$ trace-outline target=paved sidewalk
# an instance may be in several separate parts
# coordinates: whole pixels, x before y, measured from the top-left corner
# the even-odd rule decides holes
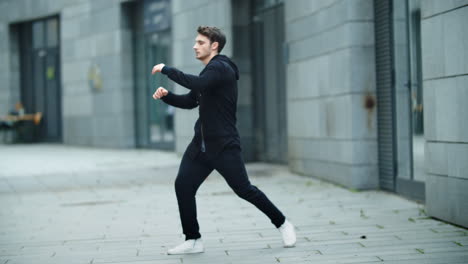
[[[395,195],[376,191],[354,192],[314,179],[292,174],[283,166],[257,163],[247,165],[251,181],[266,193],[270,198],[297,226],[298,242],[296,248],[286,249],[282,247],[279,233],[262,213],[246,202],[236,197],[219,174],[213,173],[201,187],[197,196],[199,220],[206,250],[203,254],[183,256],[167,256],[166,249],[182,241],[181,231],[173,185],[180,158],[175,153],[146,150],[121,150],[42,145],[0,145],[0,242],[0,264],[29,263],[33,264],[112,263],[159,264],[184,263],[215,264],[234,263],[455,263],[468,263],[468,230],[427,218],[423,206]]]

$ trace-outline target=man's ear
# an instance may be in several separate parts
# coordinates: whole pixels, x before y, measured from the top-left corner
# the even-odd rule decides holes
[[[211,49],[215,51],[218,51],[219,43],[217,42],[213,42],[211,45]]]

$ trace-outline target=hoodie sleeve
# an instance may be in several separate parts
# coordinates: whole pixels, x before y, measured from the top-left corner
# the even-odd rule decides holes
[[[192,91],[188,93],[183,95],[177,95],[170,92],[165,96],[161,98],[161,100],[168,104],[173,106],[176,107],[184,109],[192,109],[198,106],[198,102],[196,98],[196,94]]]
[[[221,74],[219,69],[213,65],[208,65],[205,69],[200,76],[193,75],[184,73],[177,69],[172,67],[164,66],[162,70],[162,73],[168,76],[172,80],[180,85],[185,87],[198,93],[216,86],[220,82],[222,74]]]

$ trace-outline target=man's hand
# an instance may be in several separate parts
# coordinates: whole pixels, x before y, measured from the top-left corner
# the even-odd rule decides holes
[[[156,100],[161,98],[167,95],[168,93],[168,92],[165,88],[161,87],[159,87],[155,92],[153,95],[153,98]]]
[[[152,70],[152,74],[154,74],[162,71],[162,68],[166,65],[162,63],[155,65]]]

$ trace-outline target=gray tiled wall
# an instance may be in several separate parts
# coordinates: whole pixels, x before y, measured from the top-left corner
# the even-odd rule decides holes
[[[376,135],[377,129],[375,108],[367,110],[364,106],[365,97],[369,96],[375,100],[375,75],[373,13],[373,1],[285,1],[286,13],[286,30],[290,53],[287,71],[289,167],[296,172],[321,178],[349,187],[360,189],[376,188],[378,180],[377,165],[377,140]]]
[[[426,183],[426,203],[429,215],[464,226],[468,226],[468,181],[468,103],[468,52],[466,48],[468,41],[468,32],[466,28],[468,21],[468,1],[444,1],[428,0],[422,2],[422,39],[425,119],[426,155],[425,165],[428,176]]]

